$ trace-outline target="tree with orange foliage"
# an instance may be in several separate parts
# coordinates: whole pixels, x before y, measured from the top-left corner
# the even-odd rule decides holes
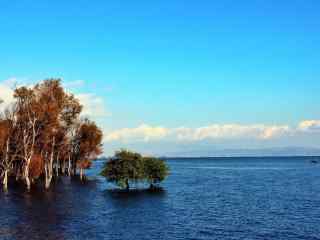
[[[97,127],[95,123],[86,119],[80,121],[80,116],[82,107],[78,100],[72,94],[66,93],[61,84],[60,79],[48,79],[32,87],[20,87],[14,90],[14,102],[0,119],[0,175],[3,182],[4,188],[7,188],[8,176],[10,174],[18,180],[22,179],[25,183],[29,191],[32,183],[36,181],[44,179],[44,184],[47,190],[50,186],[52,179],[68,173],[69,177],[72,172],[74,176],[78,168],[81,180],[83,178],[84,170],[90,167],[93,160],[101,153],[102,131]]]
[[[13,167],[13,162],[17,154],[17,152],[14,146],[16,142],[16,138],[19,137],[14,133],[17,133],[16,128],[16,109],[13,105],[11,109],[6,109],[3,114],[0,118],[0,173],[4,181],[2,181],[4,190],[6,191],[8,187],[8,177]]]
[[[102,146],[101,144],[103,135],[101,130],[97,127],[95,123],[86,119],[81,122],[81,123],[76,133],[75,139],[76,147],[75,145],[74,159],[76,164],[80,171],[80,179],[83,180],[84,170],[90,167],[93,159],[95,159],[98,155],[102,153]]]
[[[19,130],[22,134],[21,152],[23,157],[22,168],[22,174],[26,184],[28,191],[31,187],[31,182],[29,172],[31,161],[35,152],[36,143],[38,134],[40,130],[39,118],[39,103],[35,94],[33,90],[26,87],[21,87],[16,89],[14,93],[14,97],[17,103],[17,125]]]

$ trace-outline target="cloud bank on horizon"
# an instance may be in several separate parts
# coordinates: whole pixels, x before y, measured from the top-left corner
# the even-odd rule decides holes
[[[233,139],[246,139],[269,140],[286,136],[287,137],[294,137],[300,134],[313,133],[320,133],[320,120],[306,120],[299,123],[295,128],[287,125],[273,125],[255,124],[251,125],[235,124],[214,124],[207,126],[196,128],[181,127],[175,128],[167,128],[159,126],[151,126],[147,124],[143,124],[135,128],[125,128],[106,133],[105,138],[105,142],[112,142],[116,141],[125,143],[132,142],[148,142],[166,140],[172,140],[180,142],[194,142],[206,140]]]
[[[161,126],[153,126],[146,124],[142,124],[138,127],[117,129],[112,131],[105,131],[105,136],[104,141],[106,150],[104,154],[109,155],[120,147],[142,152],[145,154],[155,154],[160,156],[177,157],[221,156],[270,156],[274,155],[279,156],[312,155],[320,155],[320,149],[318,144],[320,141],[320,120],[305,120],[293,126],[288,125],[246,124],[213,124],[201,127],[185,127],[169,128]]]

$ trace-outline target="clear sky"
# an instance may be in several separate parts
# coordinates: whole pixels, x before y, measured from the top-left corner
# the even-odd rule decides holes
[[[30,83],[49,77],[63,77],[66,87],[75,92],[88,107],[86,111],[101,124],[106,134],[105,147],[107,152],[122,146],[157,154],[179,151],[187,147],[191,149],[210,148],[282,146],[315,146],[320,137],[318,131],[320,124],[320,60],[320,2],[316,0],[242,0],[226,0],[220,1],[206,0],[190,1],[186,0],[138,1],[92,1],[1,0],[0,5],[0,92],[5,95],[5,86],[13,80],[23,83]]]

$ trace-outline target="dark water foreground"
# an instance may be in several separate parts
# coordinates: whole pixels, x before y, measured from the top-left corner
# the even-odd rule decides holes
[[[129,240],[156,239],[298,239],[320,239],[320,166],[310,163],[311,158],[227,158],[225,159],[173,159],[168,161],[171,168],[171,175],[164,185],[166,191],[154,192],[138,191],[128,194],[106,190],[110,188],[101,177],[95,177],[101,166],[102,162],[97,162],[94,168],[89,172],[90,180],[85,184],[65,178],[63,184],[57,184],[48,192],[35,191],[26,193],[16,188],[11,188],[8,194],[0,193],[0,239],[118,239]]]

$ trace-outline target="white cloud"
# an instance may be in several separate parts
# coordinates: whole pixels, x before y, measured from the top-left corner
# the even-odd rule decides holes
[[[83,106],[83,111],[81,115],[95,118],[96,117],[103,117],[110,116],[110,114],[106,109],[106,105],[103,98],[100,97],[94,94],[88,93],[81,93],[74,96],[79,99],[80,102]]]
[[[307,121],[303,121],[299,124],[298,129],[298,130],[303,131],[308,131],[306,132],[315,131],[320,131],[320,120],[305,120]]]
[[[144,124],[140,126],[139,127],[130,129],[131,128],[126,128],[118,130],[106,135],[105,138],[106,141],[122,141],[126,142],[131,140],[136,141],[143,141],[147,142],[151,140],[161,139],[167,136],[169,132],[169,130],[165,128],[161,127],[152,127],[145,124]]]
[[[172,131],[178,140],[199,141],[209,139],[228,139],[245,138],[249,138],[268,139],[282,135],[289,131],[289,126],[277,126],[255,125],[226,124],[223,125],[215,124],[212,125],[198,128],[181,128],[173,129]]]
[[[107,111],[105,102],[103,98],[97,95],[92,93],[84,92],[85,93],[81,93],[75,94],[75,96],[80,102],[83,106],[83,110],[81,114],[83,116],[93,118],[97,118],[109,116],[112,115]],[[63,81],[62,83],[67,92],[73,92],[69,90],[83,87],[85,85],[85,81],[81,80],[76,80],[74,81]]]
[[[63,86],[66,88],[74,88],[81,87],[85,85],[85,82],[82,80],[74,80],[76,81],[63,82]]]
[[[83,110],[81,114],[83,116],[93,118],[97,118],[109,116],[112,115],[107,111],[105,102],[103,98],[92,93],[84,92],[85,93],[81,93],[75,94],[75,96],[80,102],[83,106]],[[63,81],[62,83],[67,92],[73,92],[69,90],[83,87],[85,85],[85,81],[81,80],[76,80],[74,81]]]
[[[10,78],[2,82],[4,83],[1,83],[11,88],[14,88],[15,85],[17,85],[20,79],[18,79],[14,77]]]
[[[269,126],[264,129],[262,135],[260,137],[263,139],[269,139],[282,136],[287,135],[291,133],[291,130],[289,126]]]
[[[0,106],[0,110],[2,110],[7,106],[12,103],[13,103],[14,100],[13,95],[13,91],[11,87],[13,82],[14,80],[15,82],[15,78],[11,78],[11,79],[6,80],[2,82],[0,82],[0,98],[3,102]]]
[[[167,128],[147,125],[146,123],[136,128],[127,128],[116,130],[108,134],[106,134],[105,139],[107,142],[118,141],[126,142],[143,141],[147,142],[157,140],[191,141],[197,141],[219,139],[248,139],[248,138],[265,140],[283,136],[291,132],[289,126],[278,126],[256,125],[225,124],[220,125],[216,124],[198,128],[189,128],[185,127],[173,128]]]

